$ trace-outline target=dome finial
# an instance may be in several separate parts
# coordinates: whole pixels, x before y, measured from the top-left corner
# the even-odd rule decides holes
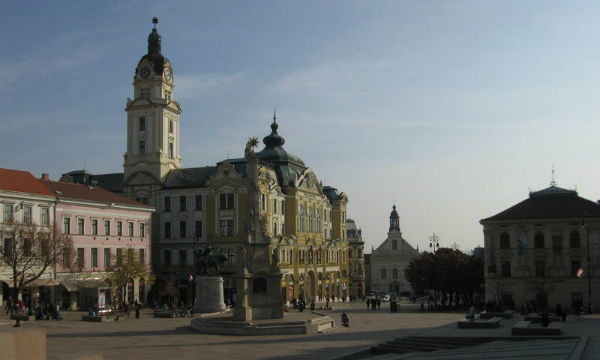
[[[274,109],[273,118],[273,123],[276,123],[276,109]]]
[[[553,187],[551,186],[556,186],[555,175],[554,163],[553,165],[552,163],[551,177],[551,181],[550,186]]]
[[[154,23],[154,29],[156,29],[156,26],[158,22],[158,18],[157,17],[153,17],[152,20],[153,25]]]

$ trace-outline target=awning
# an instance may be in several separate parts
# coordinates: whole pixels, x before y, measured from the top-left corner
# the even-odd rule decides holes
[[[78,291],[79,288],[78,287],[75,283],[75,281],[60,281],[60,285],[61,285],[66,288],[67,291],[71,292]]]
[[[24,286],[24,288],[34,288],[42,286],[48,287],[52,286],[56,286],[60,284],[57,280],[50,278],[43,278],[41,279],[37,279],[34,281]],[[5,281],[11,289],[12,288],[14,287],[14,282],[11,280],[5,280]]]
[[[75,281],[75,284],[80,288],[91,288],[106,289],[111,288],[109,284],[102,280],[96,279],[89,279],[85,280]]]

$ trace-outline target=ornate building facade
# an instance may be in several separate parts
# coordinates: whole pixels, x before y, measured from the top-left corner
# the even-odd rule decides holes
[[[208,244],[228,257],[228,262],[221,267],[221,274],[225,277],[226,296],[231,299],[235,288],[232,275],[236,272],[236,250],[242,242],[246,214],[248,163],[244,157],[217,162],[215,166],[183,168],[179,151],[181,106],[175,100],[175,79],[172,64],[162,53],[160,36],[155,27],[148,38],[148,52],[138,62],[133,80],[134,98],[127,101],[127,147],[124,159],[124,173],[94,175],[78,172],[68,174],[74,181],[93,182],[112,191],[119,192],[156,208],[152,223],[153,255],[152,264],[159,283],[174,279],[179,289],[179,298],[184,301],[192,299],[192,283],[189,279],[194,270],[194,253]],[[325,186],[302,160],[284,149],[285,139],[278,134],[278,125],[274,115],[270,134],[263,139],[264,148],[255,154],[259,159],[259,178],[261,223],[271,239],[271,250],[277,253],[276,257],[284,274],[281,284],[281,295],[288,301],[294,298],[344,298],[348,296],[349,274],[346,217],[347,196],[333,187]]]
[[[410,260],[418,256],[418,249],[414,249],[402,236],[400,228],[400,218],[395,205],[390,215],[390,225],[387,239],[376,249],[373,250],[370,259],[370,270],[371,276],[370,291],[381,291],[399,294],[405,291],[411,291],[410,285],[404,277],[404,269],[407,267]]]
[[[349,281],[350,287],[349,294],[354,297],[361,299],[365,297],[366,284],[365,271],[364,243],[362,239],[362,230],[357,228],[355,221],[347,218],[346,223],[348,243],[348,252],[350,275]]]

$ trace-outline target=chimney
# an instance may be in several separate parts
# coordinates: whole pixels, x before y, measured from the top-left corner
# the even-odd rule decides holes
[[[49,174],[45,173],[42,174],[42,179],[45,180],[49,180]]]

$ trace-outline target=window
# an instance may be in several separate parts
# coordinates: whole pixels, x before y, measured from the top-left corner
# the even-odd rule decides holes
[[[361,258],[362,256],[362,248],[360,249],[358,249],[358,258]]]
[[[40,224],[43,225],[49,225],[49,208],[41,208],[41,215]]]
[[[167,90],[165,90],[165,98],[167,102],[171,101],[171,92]]]
[[[145,249],[139,249],[139,260],[140,264],[145,264]]]
[[[317,207],[316,212],[316,227],[317,225],[315,232],[321,233],[322,229],[322,221],[320,209],[321,208]]]
[[[553,252],[558,253],[560,253],[562,250],[562,236],[558,235],[560,236],[552,236],[552,240]]]
[[[545,262],[544,260],[538,260],[536,261],[535,262],[535,269],[536,277],[545,277],[545,271],[546,267]]]
[[[5,222],[9,222],[13,220],[13,206],[11,205],[4,205],[4,217],[3,217]]]
[[[282,199],[281,204],[281,214],[284,215],[285,215],[285,203]]]
[[[173,120],[169,120],[169,133],[171,133],[171,135],[174,131],[173,132],[174,128],[174,125]]]
[[[387,278],[387,270],[385,269],[381,269],[381,278],[382,280],[386,280]]]
[[[24,211],[23,215],[23,222],[26,224],[30,224],[32,221],[32,207],[30,206],[25,206],[23,210]]]
[[[198,238],[202,237],[202,222],[203,221],[197,220],[195,222],[195,237]]]
[[[169,222],[165,222],[164,225],[164,230],[165,238],[171,238],[171,223]]]
[[[138,155],[141,156],[145,156],[146,154],[145,140],[140,140],[138,144]]]
[[[146,129],[146,121],[145,117],[140,117],[139,120],[139,131],[145,131]]]
[[[576,277],[577,277],[577,273],[578,271],[581,267],[581,261],[579,260],[571,260],[571,276]]]
[[[266,211],[266,198],[265,194],[261,194],[261,210]]]
[[[186,211],[187,205],[187,197],[185,196],[180,196],[179,200],[180,204],[180,211]]]
[[[195,195],[195,210],[197,211],[201,211],[202,209],[202,195]]]
[[[67,248],[65,248],[62,255],[64,256],[62,257],[63,263],[63,267],[67,268],[71,266],[71,256],[70,250],[69,252]]]
[[[232,193],[224,193],[220,194],[220,209],[234,209],[234,194]]]
[[[502,261],[501,264],[501,275],[504,277],[511,277],[511,266],[510,261]]]
[[[78,248],[77,251],[77,264],[80,269],[82,269],[85,265],[84,252],[84,248]]]
[[[393,273],[392,275],[393,279],[398,279],[398,269],[396,268],[393,269]]]
[[[273,199],[272,208],[272,212],[273,214],[277,214],[277,200],[275,199]]]
[[[123,232],[121,231],[123,230],[122,227],[122,221],[117,221],[117,236],[122,236]]]
[[[174,147],[173,142],[169,142],[169,158],[174,158]]]
[[[110,220],[104,220],[104,231],[106,236],[110,236]]]
[[[150,97],[150,89],[148,88],[141,88],[140,92],[141,98],[149,99]]]
[[[392,243],[392,250],[397,250],[398,248],[398,244],[397,240],[393,240]]]
[[[361,276],[363,275],[363,266],[360,262],[358,265],[358,275]]]
[[[185,250],[180,250],[179,253],[179,265],[183,267],[187,266],[187,251]]]
[[[4,241],[4,253],[6,257],[12,258],[13,254],[12,255],[13,251],[12,245],[13,243],[11,238],[5,238]],[[7,255],[9,256],[6,256]]]
[[[233,249],[229,249],[228,252],[228,266],[231,267],[235,266],[235,252]]]
[[[135,200],[141,203],[148,205],[149,200],[147,199],[149,198],[144,195],[140,196],[139,196],[135,198]]]
[[[167,212],[171,212],[171,197],[165,197],[164,200],[164,211]]]
[[[171,266],[171,251],[169,250],[165,250],[164,252],[164,256],[163,263],[165,266]]]
[[[98,249],[96,248],[92,248],[91,251],[91,264],[92,268],[94,268],[98,267]]]
[[[500,248],[503,249],[510,249],[510,238],[508,233],[504,232],[503,232],[500,237]]]
[[[132,222],[128,222],[128,235],[129,237],[133,237],[134,235],[134,223]]]
[[[70,226],[70,218],[66,217],[63,220],[63,233],[65,234],[69,234],[71,233]]]
[[[78,219],[78,235],[83,235],[84,233],[84,219]]]
[[[298,231],[300,232],[304,231],[304,207],[301,203],[299,206],[298,213]]]
[[[98,235],[98,220],[92,220],[92,235]]]
[[[543,233],[538,231],[538,233],[537,231],[534,238],[535,244],[535,248],[538,249],[542,249],[545,247],[544,240],[544,235]]]
[[[139,237],[144,238],[145,236],[145,223],[139,223]]]
[[[227,236],[227,221],[225,220],[220,220],[220,236],[225,237],[223,236]]]
[[[234,220],[228,220],[227,223],[227,236],[234,236]]]
[[[570,234],[570,247],[573,248],[579,248],[580,246],[580,235],[578,231],[577,230],[573,230]]]
[[[31,256],[32,254],[32,240],[29,238],[24,238],[23,243],[23,252],[25,256]]]
[[[180,238],[186,238],[187,236],[187,225],[186,221],[180,221],[179,226],[179,232]]]
[[[313,207],[314,206],[310,205],[308,207],[308,230],[309,232],[313,232],[314,228],[313,227]]]
[[[122,263],[122,256],[123,258],[122,250],[121,248],[117,248],[116,253],[116,262],[117,266],[120,266]]]
[[[277,236],[278,230],[277,220],[276,217],[273,217],[272,223],[273,227],[273,236]]]
[[[111,255],[111,253],[110,248],[105,248],[104,251],[104,267],[106,268],[110,267]]]

